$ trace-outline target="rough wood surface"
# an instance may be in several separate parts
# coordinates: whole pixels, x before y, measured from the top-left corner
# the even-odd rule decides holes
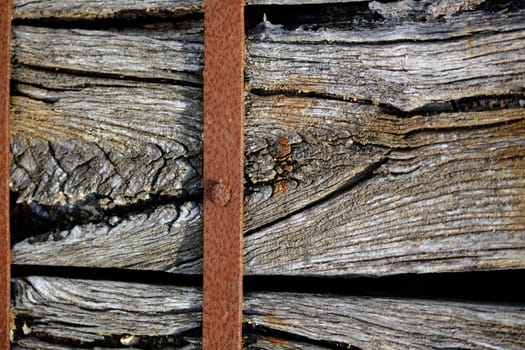
[[[172,204],[160,206],[153,210],[122,217],[114,216],[97,223],[78,225],[69,230],[55,231],[29,239],[18,244],[13,249],[13,263],[17,264],[111,268],[118,268],[165,271],[176,273],[202,273],[202,206],[193,202],[187,202],[179,206]]]
[[[363,349],[390,349],[394,350],[417,349],[496,349],[517,350],[525,347],[525,319],[523,315],[525,309],[523,305],[498,305],[442,301],[342,296],[310,295],[286,293],[255,293],[246,295],[245,310],[245,318],[247,322],[292,334],[300,335],[310,339],[337,342]]]
[[[56,339],[65,344],[93,344],[133,341],[126,337],[137,336],[136,342],[141,342],[140,337],[156,337],[158,341],[175,341],[175,338],[184,338],[184,333],[201,327],[202,297],[200,288],[192,287],[177,287],[108,281],[82,280],[35,276],[14,279],[14,297],[13,304],[16,317],[17,328],[15,332],[20,336],[33,336]]]
[[[12,190],[17,192],[19,202],[35,202],[41,205],[56,206],[85,201],[95,201],[102,208],[132,203],[152,195],[177,196],[199,192],[202,186],[199,176],[202,145],[202,89],[163,84],[123,82],[108,79],[80,78],[77,82],[73,76],[58,75],[64,83],[44,88],[19,82],[15,88],[19,96],[12,97]],[[17,70],[14,76],[15,81],[21,72]]]
[[[171,0],[167,1],[159,0],[147,0],[143,1],[125,0],[114,0],[110,1],[98,0],[71,0],[60,2],[55,1],[43,0],[36,1],[32,0],[13,0],[13,11],[14,19],[65,19],[72,20],[101,19],[130,16],[146,16],[158,15],[174,17],[203,11],[203,0]]]
[[[397,349],[521,349],[525,344],[523,305],[512,305],[466,302],[348,296],[310,295],[290,293],[251,293],[245,297],[245,320],[253,326],[283,332],[287,337],[282,339],[277,335],[263,334],[247,329],[245,336],[245,348],[282,350],[299,349],[322,349],[334,343],[366,349],[380,348]],[[14,279],[14,305],[16,324],[14,346],[23,349],[74,349],[81,346],[101,349],[128,346],[164,348],[198,349],[199,341],[191,332],[201,327],[201,297],[200,288],[31,276]]]
[[[491,111],[447,113],[427,116],[398,117],[381,112],[380,108],[327,99],[252,96],[247,123],[248,178],[251,182],[247,199],[247,224],[249,228],[265,226],[250,232],[245,241],[245,273],[250,274],[364,274],[383,275],[397,273],[524,268],[525,225],[523,201],[525,188],[524,163],[525,116],[521,108]],[[54,265],[117,267],[178,271],[200,269],[200,245],[195,243],[184,249],[170,240],[191,241],[188,235],[200,233],[200,207],[194,207],[190,233],[179,230],[177,235],[170,239],[168,223],[176,218],[175,213],[166,216],[164,209],[153,213],[148,221],[143,216],[115,219],[121,223],[110,229],[107,223],[81,225],[76,228],[20,243],[13,248],[13,263],[34,265],[38,262]],[[140,247],[143,241],[166,253],[153,257]],[[175,261],[192,261],[189,265],[170,265],[166,259],[170,254]],[[115,245],[131,256],[115,258]],[[135,220],[152,228],[143,231],[132,226]],[[184,227],[187,216],[182,214],[175,222]],[[108,245],[101,248],[97,237],[106,237]],[[94,261],[89,257],[96,252],[100,259]]]
[[[263,22],[251,33],[247,48],[247,77],[250,88],[268,92],[281,91],[328,95],[336,98],[388,105],[400,110],[432,109],[439,105],[450,107],[451,102],[468,97],[487,95],[499,95],[522,91],[525,81],[525,70],[520,58],[525,55],[525,24],[522,20],[525,10],[511,13],[502,12],[488,16],[483,12],[467,12],[439,21],[415,22],[390,22],[370,28],[354,27],[350,24],[343,28],[340,22],[336,28],[308,28],[286,29],[279,25],[274,25],[267,21]]]
[[[203,21],[188,21],[145,25],[141,27],[104,29],[95,30],[87,29],[69,29],[27,26],[13,26],[13,59],[15,64],[86,74],[109,75],[120,78],[151,79],[174,80],[200,84],[202,80],[203,54]]]
[[[525,218],[524,214],[525,182],[525,160],[524,156],[525,122],[523,108],[496,112],[449,113],[425,117],[393,118],[386,115],[371,114],[371,124],[360,118],[352,119],[356,129],[347,124],[343,129],[347,132],[346,137],[336,136],[337,128],[333,129],[335,144],[355,146],[355,150],[341,146],[341,151],[317,152],[320,158],[326,157],[326,165],[335,154],[346,160],[373,147],[381,146],[389,148],[387,153],[376,152],[376,164],[364,174],[348,179],[350,187],[341,182],[337,191],[313,205],[301,205],[307,208],[254,232],[246,238],[245,272],[260,274],[369,274],[376,275],[411,272],[427,272],[517,268],[525,267]],[[290,207],[300,200],[292,197],[310,198],[316,195],[319,185],[307,182],[302,191],[289,194]],[[318,100],[318,106],[331,105],[330,111],[336,111],[333,105],[349,106],[337,101]],[[335,112],[328,124],[337,125],[343,121],[333,116],[345,116]],[[293,119],[293,113],[283,113],[282,118]],[[276,206],[268,199],[267,207]],[[264,212],[265,205],[259,204],[259,208]],[[288,176],[293,179],[293,172]]]

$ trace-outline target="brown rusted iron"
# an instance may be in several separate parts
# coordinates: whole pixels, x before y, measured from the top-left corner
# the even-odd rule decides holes
[[[10,265],[11,261],[10,246],[9,205],[10,145],[9,120],[10,102],[10,53],[11,45],[10,41],[11,33],[11,0],[2,0],[0,3],[0,251],[0,349],[10,349],[10,328],[11,324],[10,299]]]
[[[243,235],[244,125],[244,40],[244,0],[205,0],[205,59],[204,82],[204,253],[204,299],[203,322],[203,350],[229,350],[242,349],[242,320],[243,290],[242,281],[243,269],[242,265]]]

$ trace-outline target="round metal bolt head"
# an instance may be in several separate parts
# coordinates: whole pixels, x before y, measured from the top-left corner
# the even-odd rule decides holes
[[[217,183],[212,187],[211,196],[211,201],[215,204],[222,207],[226,206],[228,202],[229,202],[231,197],[231,193],[229,187],[221,183]]]

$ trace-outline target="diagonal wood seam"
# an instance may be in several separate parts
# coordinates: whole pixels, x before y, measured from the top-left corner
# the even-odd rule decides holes
[[[0,2],[0,251],[0,349],[10,349],[10,334],[12,322],[10,308],[10,267],[11,257],[10,253],[9,206],[10,144],[9,122],[10,100],[10,54],[11,44],[10,40],[11,34],[11,1],[5,0]]]
[[[205,0],[205,58],[204,81],[204,265],[203,302],[203,350],[242,350],[243,266],[243,244],[244,158],[244,63],[245,59],[244,0]]]

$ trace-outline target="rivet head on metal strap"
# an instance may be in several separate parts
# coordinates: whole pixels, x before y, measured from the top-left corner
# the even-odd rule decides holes
[[[211,201],[216,205],[222,207],[226,206],[230,200],[231,196],[231,192],[229,188],[229,187],[224,184],[220,183],[216,183],[218,184],[213,185],[211,192]]]

